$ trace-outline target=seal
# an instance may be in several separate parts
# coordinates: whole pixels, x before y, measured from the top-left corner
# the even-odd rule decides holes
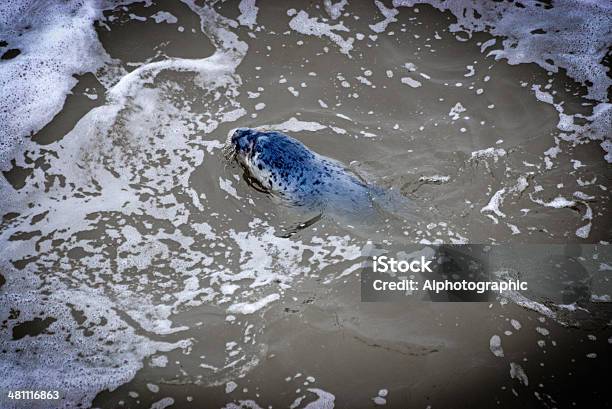
[[[301,142],[278,131],[260,131],[248,128],[239,128],[232,132],[228,141],[228,153],[231,158],[235,158],[245,171],[248,180],[260,190],[267,192],[289,204],[313,210],[331,212],[345,216],[351,215],[366,217],[375,211],[372,198],[383,193],[381,188],[367,185],[341,163],[312,151]]]

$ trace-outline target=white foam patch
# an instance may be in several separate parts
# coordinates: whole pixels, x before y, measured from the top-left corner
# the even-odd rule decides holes
[[[290,20],[289,25],[292,30],[307,35],[312,35],[318,37],[326,37],[340,48],[341,53],[348,55],[352,49],[354,40],[352,37],[344,38],[336,31],[347,32],[350,30],[342,23],[331,25],[320,21],[315,17],[311,18],[307,12],[301,10]]]
[[[0,60],[0,169],[6,168],[17,146],[23,142],[23,138],[38,131],[45,125],[61,110],[66,96],[77,82],[73,75],[97,71],[110,58],[100,44],[94,26],[94,21],[102,16],[102,8],[93,2],[71,1],[51,2],[40,8],[35,0],[0,1],[0,25],[2,29],[2,40],[8,42],[8,47],[21,50],[21,54],[11,60]]]
[[[495,163],[498,161],[500,157],[506,156],[506,151],[502,148],[497,148],[491,147],[473,152],[471,154],[470,160],[478,160],[482,159],[493,158]]]
[[[168,358],[164,355],[161,355],[151,358],[151,366],[158,367],[166,367],[168,363]]]
[[[281,295],[277,294],[271,294],[251,303],[239,303],[233,304],[226,310],[230,313],[237,314],[252,314],[260,310],[269,304],[279,299]]]
[[[335,396],[328,392],[321,389],[315,388],[309,388],[308,391],[317,395],[317,400],[309,403],[303,409],[333,409],[335,405]]]
[[[487,2],[475,3],[403,0],[393,0],[394,7],[412,7],[418,3],[427,3],[443,11],[449,10],[458,20],[450,26],[451,32],[467,31],[472,32],[487,32],[503,38],[502,44],[503,48],[490,52],[497,58],[506,58],[509,64],[536,63],[548,71],[557,72],[560,67],[566,69],[569,76],[582,83],[589,81],[594,85],[589,86],[589,97],[601,101],[607,100],[607,89],[612,83],[612,79],[607,77],[607,70],[601,62],[612,39],[612,34],[608,29],[612,24],[612,6],[609,2],[575,1],[557,2],[550,8],[541,7],[541,3],[533,2],[523,2],[524,8],[516,7],[513,3],[499,2]],[[531,33],[535,30],[541,30],[545,33]],[[479,18],[474,17],[477,13]]]
[[[220,188],[236,199],[240,200],[240,198],[237,193],[236,189],[233,186],[231,180],[225,179],[220,177],[219,180],[219,184]]]
[[[592,222],[591,224],[590,222],[585,225],[581,227],[578,228],[575,233],[577,237],[583,238],[584,239],[588,238],[589,235],[591,230]]]
[[[429,183],[446,183],[450,181],[450,176],[446,175],[434,175],[430,176],[421,176],[418,181]]]
[[[501,47],[487,53],[497,59],[506,59],[510,65],[535,63],[544,69],[555,73],[564,68],[569,77],[586,86],[588,98],[598,102],[590,116],[575,115],[588,121],[585,125],[579,126],[572,123],[572,134],[585,136],[591,139],[600,141],[607,161],[612,162],[612,143],[608,125],[612,122],[612,106],[608,100],[608,90],[612,84],[612,80],[608,75],[608,68],[604,63],[608,46],[612,41],[612,32],[608,29],[612,24],[612,3],[583,0],[556,2],[550,7],[543,7],[541,2],[523,2],[520,8],[509,2],[461,2],[406,0],[393,0],[393,7],[413,7],[417,4],[426,3],[442,11],[450,11],[458,21],[449,26],[450,32],[465,33],[486,32],[502,38]],[[491,39],[481,44],[481,52],[485,53],[490,47],[497,43],[496,39]],[[560,113],[559,129],[573,116]],[[542,102],[552,103],[552,95]]]
[[[451,109],[448,114],[454,122],[460,118],[460,114],[466,111],[465,107],[459,102],[457,102]]]
[[[519,364],[512,362],[510,364],[510,374],[511,378],[516,379],[522,384],[527,387],[529,383],[528,378],[525,372]]]
[[[381,33],[386,31],[388,24],[398,21],[395,17],[399,12],[396,8],[387,8],[380,0],[375,0],[375,3],[381,13],[385,19],[377,23],[369,26],[371,30],[377,33]]]
[[[228,114],[240,108],[234,99],[239,81],[234,72],[236,47],[227,53],[221,52],[203,61],[167,60],[150,64],[123,78],[109,93],[108,104],[90,111],[61,141],[44,146],[53,155],[45,155],[32,145],[32,157],[43,157],[49,166],[47,171],[38,168],[22,189],[16,191],[2,178],[1,208],[21,214],[0,232],[0,260],[32,259],[22,271],[8,265],[2,267],[8,273],[0,309],[4,320],[12,307],[22,311],[19,321],[11,320],[8,331],[0,332],[0,342],[8,348],[1,366],[14,376],[1,379],[0,386],[6,389],[28,386],[29,374],[39,371],[36,379],[56,378],[57,390],[74,390],[66,396],[69,403],[87,406],[98,391],[130,381],[146,357],[177,348],[188,348],[188,341],[171,343],[153,342],[132,327],[134,321],[141,333],[162,335],[174,333],[178,340],[187,327],[173,323],[174,314],[206,303],[243,316],[226,321],[231,325],[244,325],[244,345],[252,345],[261,321],[248,322],[248,314],[260,312],[278,300],[294,281],[342,260],[355,260],[362,254],[349,237],[314,238],[309,242],[280,237],[260,219],[230,230],[219,226],[205,194],[195,194],[189,177],[204,160],[206,151],[220,153],[221,141],[207,139]],[[56,318],[66,330],[58,331],[59,325],[51,324],[56,336],[41,335],[37,338],[48,351],[64,351],[71,355],[50,354],[50,361],[33,360],[24,367],[15,351],[31,340],[11,341],[11,327],[38,314],[38,308]],[[172,105],[172,93],[183,92],[178,82],[159,87],[148,87],[162,70],[180,71],[197,68],[195,82],[200,87],[199,102],[207,104],[205,113],[192,113],[187,105]],[[209,366],[216,373],[247,370],[258,362],[254,352],[246,348],[221,367]],[[85,337],[72,316],[67,301],[83,312],[93,337]],[[61,175],[63,182],[40,187],[35,181],[46,179],[46,175]],[[36,232],[32,239],[10,240],[14,234]],[[233,215],[225,204],[218,211],[223,221]],[[54,270],[53,280],[39,279],[40,271]],[[101,355],[109,358],[92,366],[87,357]],[[80,233],[96,230],[94,238],[79,238]],[[167,365],[167,358],[153,358],[155,366]],[[118,341],[108,345],[95,342],[99,337]],[[32,303],[25,305],[25,292],[32,291]],[[207,19],[215,17],[210,10],[199,9]],[[83,252],[83,258],[70,258],[71,251]],[[57,294],[57,298],[43,298],[41,291]],[[29,225],[33,217],[43,214],[36,226]],[[217,251],[219,243],[231,243],[224,251]],[[232,36],[224,36],[222,40],[231,45]],[[208,188],[222,190],[215,183]],[[309,263],[301,263],[308,253]],[[173,90],[167,98],[164,89]],[[162,230],[152,222],[166,226]],[[208,19],[207,30],[213,29]]]
[[[606,153],[604,158],[608,163],[612,163],[611,147],[612,148],[611,136],[609,132],[609,125],[612,121],[612,104],[602,102],[594,106],[593,111],[591,115],[585,115],[578,113],[571,115],[566,114],[562,102],[556,103],[552,94],[542,90],[540,85],[533,85],[532,88],[538,100],[553,106],[557,110],[559,117],[559,121],[556,127],[562,132],[559,136],[564,140],[574,144],[581,143],[581,139],[585,137],[597,141],[601,141],[600,145]],[[558,138],[555,138],[556,145],[545,152],[547,169],[552,168],[552,162],[549,157],[554,158],[560,151]],[[584,125],[576,124],[576,119],[585,122]],[[574,165],[579,167],[582,165],[574,161]]]
[[[247,399],[249,400],[238,400],[237,404],[232,402],[229,403],[224,406],[223,409],[264,409],[260,406],[253,400]]]
[[[248,26],[251,30],[256,23],[258,11],[255,0],[241,0],[239,4],[239,9],[241,13],[238,20],[241,25]]]
[[[228,394],[233,392],[238,386],[236,383],[237,382],[230,381],[226,383],[225,392]]]
[[[481,208],[481,213],[491,212],[500,217],[506,217],[506,215],[501,212],[499,208],[503,202],[504,197],[502,196],[506,193],[506,189],[500,189],[492,196],[488,204]]]
[[[504,357],[504,353],[503,349],[501,345],[501,339],[498,335],[494,335],[490,338],[489,347],[491,352],[497,357]]]
[[[324,7],[331,19],[335,20],[339,18],[342,14],[343,10],[348,3],[348,0],[340,0],[336,2],[332,2],[332,0],[324,0]]]
[[[93,398],[92,392],[109,388],[113,389],[130,380],[141,367],[145,357],[159,351],[169,351],[176,348],[186,348],[191,344],[187,340],[174,343],[157,342],[137,334],[134,328],[126,327],[123,321],[112,308],[113,303],[103,295],[93,289],[83,290],[66,289],[56,284],[46,296],[33,289],[29,291],[9,287],[0,297],[0,316],[7,318],[11,310],[19,311],[19,321],[24,322],[40,317],[52,317],[58,320],[51,324],[44,336],[26,337],[12,341],[9,329],[0,336],[0,342],[7,351],[0,363],[0,371],[11,375],[0,380],[0,387],[7,390],[22,388],[37,390],[61,390],[66,402],[88,406]],[[80,310],[85,320],[78,325],[72,315],[75,309]],[[84,336],[83,329],[89,329],[94,336]],[[104,339],[108,343],[99,343],[97,339]],[[65,341],[68,334],[71,342]],[[69,331],[73,327],[82,328]]]
[[[385,405],[386,405],[387,401],[386,398],[388,395],[389,391],[386,389],[380,389],[376,397],[372,398],[372,400],[375,404],[380,406]]]
[[[421,86],[422,85],[420,82],[409,77],[402,77],[401,80],[402,83],[407,85],[413,88],[417,88]]]
[[[516,225],[508,223],[505,224],[510,228],[512,235],[516,235],[521,233],[520,229]]]
[[[220,16],[211,7],[188,4],[200,18],[202,29],[217,49],[213,56],[203,59],[172,58],[143,65],[125,76],[108,91],[106,104],[88,112],[64,138],[41,149],[35,144],[28,145],[29,155],[45,162],[46,168],[37,167],[22,189],[16,191],[4,178],[0,179],[0,207],[20,214],[0,234],[0,258],[3,270],[9,272],[0,300],[0,312],[9,330],[0,332],[0,341],[6,350],[0,370],[13,376],[0,379],[0,388],[14,390],[20,388],[62,390],[68,407],[89,406],[98,391],[116,387],[130,380],[142,366],[146,357],[156,354],[150,363],[164,367],[168,358],[157,353],[179,348],[188,349],[191,341],[185,340],[172,343],[153,341],[148,335],[177,333],[176,340],[187,327],[173,323],[173,316],[183,309],[201,305],[227,302],[228,294],[220,291],[221,282],[211,283],[216,253],[195,241],[204,239],[212,247],[220,237],[210,223],[189,223],[209,203],[190,186],[190,174],[204,161],[204,155],[223,147],[222,141],[203,138],[225,120],[237,118],[242,109],[235,99],[240,80],[233,72],[246,52],[246,45],[228,30],[230,22]],[[158,87],[149,87],[158,80],[158,74],[166,70],[195,73],[187,86],[199,88],[199,102],[205,106],[204,113],[194,113],[182,102],[174,102],[168,94],[184,91],[180,82],[165,82]],[[41,312],[56,320],[50,324],[48,333],[16,340],[11,339],[12,328],[37,316]],[[16,269],[9,261],[29,259],[24,268]],[[21,311],[18,319],[8,319],[11,310]],[[25,233],[33,236],[22,240],[10,239]],[[243,356],[244,367],[257,360]],[[161,399],[158,406],[165,407],[173,402]],[[37,355],[25,360],[23,351]],[[40,271],[53,271],[53,276],[43,275]],[[16,163],[27,166],[21,156]],[[52,21],[41,27],[56,27]],[[39,223],[35,226],[30,225],[35,217]],[[155,223],[167,224],[161,230]],[[95,235],[82,234],[93,230]]]
[[[174,399],[170,397],[167,397],[153,403],[150,407],[150,409],[165,409],[171,406],[175,403]]]
[[[266,129],[272,129],[281,131],[286,132],[292,132],[311,131],[313,132],[325,129],[328,127],[315,121],[305,121],[299,120],[292,116],[290,119],[281,123],[270,125],[264,125],[257,128]]]
[[[178,22],[178,21],[177,17],[170,13],[165,11],[160,11],[150,16],[154,19],[154,21],[159,24],[161,23],[174,24]]]
[[[539,199],[531,199],[532,201],[545,207],[556,208],[556,209],[572,207],[576,205],[576,202],[572,200],[569,200],[561,196],[558,196],[553,199],[547,202],[543,200]]]
[[[506,195],[519,195],[529,186],[529,182],[525,176],[519,176],[517,179],[515,184],[498,190],[491,196],[487,205],[483,206],[480,211],[482,213],[486,213],[489,218],[493,220],[494,224],[499,224],[497,217],[505,218],[507,216],[500,209],[500,208],[504,201]],[[510,229],[513,235],[520,234],[520,229],[515,225],[509,223],[505,223]],[[483,157],[490,157],[491,155],[488,151]],[[474,158],[473,154],[472,158]]]
[[[517,305],[530,310],[535,311],[549,318],[554,319],[562,324],[564,323],[557,319],[557,314],[549,307],[543,304],[528,298],[517,291],[506,291],[503,296],[498,296],[502,305],[510,301],[514,302]],[[494,276],[501,280],[512,280],[512,272],[508,270],[498,270],[493,273]]]
[[[326,129],[330,129],[337,134],[345,134],[347,133],[346,129],[334,126],[328,126],[315,121],[303,121],[291,116],[290,119],[277,124],[263,125],[257,126],[256,129],[264,131],[269,130],[275,130],[283,132],[298,132],[307,131],[314,132]]]

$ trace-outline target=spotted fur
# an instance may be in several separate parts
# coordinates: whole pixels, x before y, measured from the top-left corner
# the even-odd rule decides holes
[[[276,131],[259,131],[247,128],[240,128],[233,132],[230,141],[230,148],[233,154],[248,173],[262,188],[289,203],[298,206],[305,206],[322,210],[329,209],[341,212],[356,212],[372,208],[371,195],[373,190],[349,171],[340,163],[313,152],[298,140]]]

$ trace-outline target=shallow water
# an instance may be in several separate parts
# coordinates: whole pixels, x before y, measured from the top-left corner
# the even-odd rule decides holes
[[[338,15],[318,2],[243,2],[167,2],[73,6],[85,15],[78,31],[59,31],[55,21],[76,21],[65,9],[41,19],[31,8],[32,23],[5,24],[0,38],[23,54],[0,63],[6,103],[28,98],[29,105],[2,107],[11,114],[2,134],[0,301],[1,389],[59,389],[63,407],[203,407],[311,407],[370,407],[384,400],[390,407],[580,406],[608,400],[605,369],[610,357],[609,256],[610,123],[609,78],[600,74],[601,42],[609,44],[610,8],[564,3],[553,9],[527,2],[528,11],[504,10],[505,21],[491,20],[486,4],[479,6],[482,21],[429,7],[353,0]],[[369,239],[379,246],[442,243],[597,243],[594,252],[573,253],[560,245],[551,263],[571,262],[589,273],[591,299],[577,305],[560,298],[560,281],[580,290],[586,280],[579,273],[540,278],[525,260],[507,260],[499,269],[513,268],[532,278],[536,289],[529,299],[493,300],[489,303],[360,303],[358,267],[366,257]],[[262,127],[285,131],[322,155],[341,161],[368,183],[405,195],[421,209],[422,219],[407,219],[385,205],[377,224],[366,220],[349,225],[326,216],[304,228],[295,228],[313,216],[281,205],[248,184],[242,169],[223,156],[223,143],[235,127]],[[572,35],[586,37],[577,65],[593,68],[582,73],[564,59],[569,53],[537,30],[528,12],[550,10],[546,26],[569,28],[567,7],[593,23]],[[91,50],[82,66],[66,47],[64,58],[39,85],[28,58],[36,59],[44,42],[64,37]],[[3,407],[47,407],[45,402],[2,402]],[[13,72],[24,72],[20,98],[4,84],[21,82]],[[496,356],[490,343],[499,336],[505,356]],[[20,44],[20,32],[40,46]],[[43,91],[67,88],[69,95]],[[456,401],[469,391],[474,400]],[[494,29],[478,28],[486,20]]]

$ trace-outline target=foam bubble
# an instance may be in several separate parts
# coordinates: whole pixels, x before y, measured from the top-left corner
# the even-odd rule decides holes
[[[341,15],[344,8],[347,4],[349,0],[339,0],[338,2],[334,3],[333,4],[331,0],[324,0],[324,7],[330,18],[334,20],[338,19]]]
[[[153,403],[150,407],[150,409],[164,409],[174,405],[175,402],[173,398],[169,397],[167,397]]]
[[[161,23],[174,24],[178,22],[178,21],[177,17],[170,13],[165,11],[160,11],[150,16],[152,17],[157,24]]]
[[[309,388],[308,391],[317,395],[317,400],[309,403],[303,409],[334,409],[335,396],[328,392],[321,389],[315,388]]]
[[[238,20],[241,25],[247,26],[252,30],[256,22],[258,11],[255,0],[241,0],[239,5],[239,9],[241,13]]]
[[[501,338],[497,335],[493,335],[490,339],[489,343],[491,352],[497,357],[504,357],[504,352],[501,346]]]
[[[417,88],[421,86],[422,85],[420,82],[409,77],[402,77],[401,80],[402,83],[407,85],[413,88]]]
[[[279,299],[281,295],[277,294],[271,294],[251,303],[245,302],[241,303],[237,303],[230,306],[227,311],[234,314],[252,314],[260,310],[269,304]]]
[[[527,376],[525,372],[519,364],[512,362],[510,364],[510,374],[511,378],[516,379],[525,386],[528,386],[529,381]]]

